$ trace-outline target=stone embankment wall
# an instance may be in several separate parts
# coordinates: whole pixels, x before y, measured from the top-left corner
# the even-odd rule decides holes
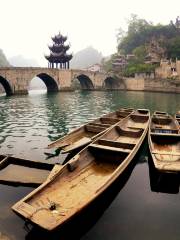
[[[140,79],[136,78],[126,78],[125,80],[124,78],[125,87],[126,85],[126,90],[144,91],[142,90],[144,90],[144,78],[138,78]]]
[[[134,78],[128,78],[124,79],[124,82],[126,86],[126,90],[141,91],[146,91],[163,92],[180,93],[180,79],[178,80],[170,79],[166,79],[148,78],[144,78],[141,76]]]
[[[145,91],[165,92],[180,93],[180,60],[176,60],[175,62],[171,62],[170,60],[162,60],[159,67],[155,69],[155,73],[147,74],[143,73],[137,74],[136,73],[135,78],[125,78],[124,81],[127,90],[131,90],[140,91],[138,90]]]
[[[180,80],[166,79],[145,79],[144,82],[144,91],[148,91],[161,92],[178,93],[180,93]]]

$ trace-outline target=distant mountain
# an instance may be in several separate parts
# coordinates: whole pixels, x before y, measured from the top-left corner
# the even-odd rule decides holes
[[[102,54],[92,47],[90,46],[76,53],[73,57],[70,63],[71,68],[76,69],[76,68],[81,69],[86,68],[92,65],[97,63],[101,63],[102,58],[103,58]]]
[[[0,67],[9,67],[10,65],[6,57],[1,49],[0,50]]]
[[[39,67],[39,65],[37,61],[35,59],[31,59],[25,58],[21,55],[16,55],[18,56],[14,56],[8,59],[11,65],[15,67]]]

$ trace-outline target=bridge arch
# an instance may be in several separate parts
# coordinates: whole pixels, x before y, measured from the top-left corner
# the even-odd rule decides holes
[[[88,76],[84,74],[79,74],[81,75],[75,75],[72,81],[74,81],[74,79],[78,79],[80,83],[82,89],[85,90],[90,90],[94,89],[94,86],[92,81]]]
[[[58,85],[56,81],[51,76],[46,73],[42,73],[35,75],[42,80],[45,84],[47,88],[47,92],[56,92],[60,89],[58,89]]]
[[[0,83],[3,87],[5,91],[7,96],[13,95],[13,91],[11,86],[9,82],[8,83],[8,79],[7,81],[4,77],[0,76]]]
[[[123,80],[121,79],[114,78],[110,76],[111,77],[107,77],[104,81],[102,87],[107,90],[114,90],[121,89],[125,89],[126,87]]]

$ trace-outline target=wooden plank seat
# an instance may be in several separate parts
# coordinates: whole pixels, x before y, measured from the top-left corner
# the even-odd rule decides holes
[[[131,131],[123,129],[119,126],[117,126],[115,127],[117,131],[118,131],[120,135],[128,137],[136,138],[140,137],[143,132],[143,129],[142,128],[138,128],[137,131]]]
[[[160,134],[166,135],[167,134],[169,136],[176,136],[178,134],[178,130],[176,129],[171,130],[173,129],[167,129],[157,128],[155,129],[151,129],[151,133],[149,134],[154,135],[162,135]]]
[[[114,124],[120,121],[120,119],[119,118],[105,117],[101,117],[100,120],[102,123]]]
[[[142,130],[142,128],[138,127],[128,127],[128,129],[137,130]]]
[[[130,116],[133,121],[136,122],[143,123],[147,121],[148,120],[148,116],[147,115],[135,114],[131,114],[131,116]]]
[[[97,144],[91,144],[90,143],[89,148],[93,148],[101,150],[106,150],[116,152],[128,153],[127,154],[131,152],[131,150],[130,149],[126,149],[118,147],[114,147],[108,146]]]
[[[180,152],[172,151],[173,152],[159,151],[153,151],[152,154],[166,155],[179,156],[180,156]]]
[[[126,149],[130,149],[132,150],[134,148],[135,144],[130,143],[126,143],[117,141],[113,141],[105,139],[99,139],[98,142],[98,144],[106,146],[121,148]]]
[[[98,126],[107,128],[111,126],[111,124],[101,123],[89,123],[88,125],[94,126]]]
[[[85,126],[86,130],[90,132],[98,133],[103,131],[107,128],[104,127],[91,125],[92,124],[89,124]]]

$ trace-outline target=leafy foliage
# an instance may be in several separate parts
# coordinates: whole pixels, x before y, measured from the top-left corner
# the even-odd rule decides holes
[[[167,45],[167,54],[168,58],[172,58],[174,61],[176,58],[180,59],[180,36],[170,39]]]
[[[117,34],[118,50],[118,54],[122,54],[125,55],[130,54],[134,54],[135,58],[128,61],[128,65],[122,69],[118,69],[120,70],[124,76],[134,76],[134,74],[142,72],[149,73],[154,71],[157,65],[153,64],[145,64],[145,58],[150,52],[150,48],[153,39],[157,44],[158,48],[154,48],[158,51],[162,51],[158,53],[161,58],[162,56],[173,59],[178,58],[180,59],[180,29],[177,25],[177,17],[174,24],[172,20],[168,25],[157,24],[155,25],[151,22],[146,21],[145,19],[141,19],[137,17],[137,15],[132,14],[130,19],[128,22],[128,28],[127,32],[123,31],[120,27]],[[112,63],[117,56],[118,55],[114,53],[108,61],[104,62],[104,67],[106,71],[113,71],[113,67]]]
[[[133,52],[136,48],[144,46],[149,43],[152,38],[154,38],[158,40],[161,39],[161,46],[167,49],[168,49],[168,57],[174,57],[174,51],[171,55],[171,49],[174,49],[174,44],[179,44],[179,38],[180,34],[179,29],[176,28],[172,21],[171,22],[171,23],[167,25],[163,25],[159,24],[155,25],[153,23],[149,22],[144,19],[140,19],[135,15],[133,14],[128,22],[128,30],[126,34],[122,35],[122,29],[119,30],[119,35],[122,36],[118,38],[118,51],[121,53],[125,54],[129,54]]]
[[[158,65],[153,64],[155,65],[150,64],[138,63],[129,63],[126,67],[123,72],[123,75],[127,77],[134,77],[135,73],[145,73],[150,74],[151,72],[155,72],[154,71],[157,66]]]

